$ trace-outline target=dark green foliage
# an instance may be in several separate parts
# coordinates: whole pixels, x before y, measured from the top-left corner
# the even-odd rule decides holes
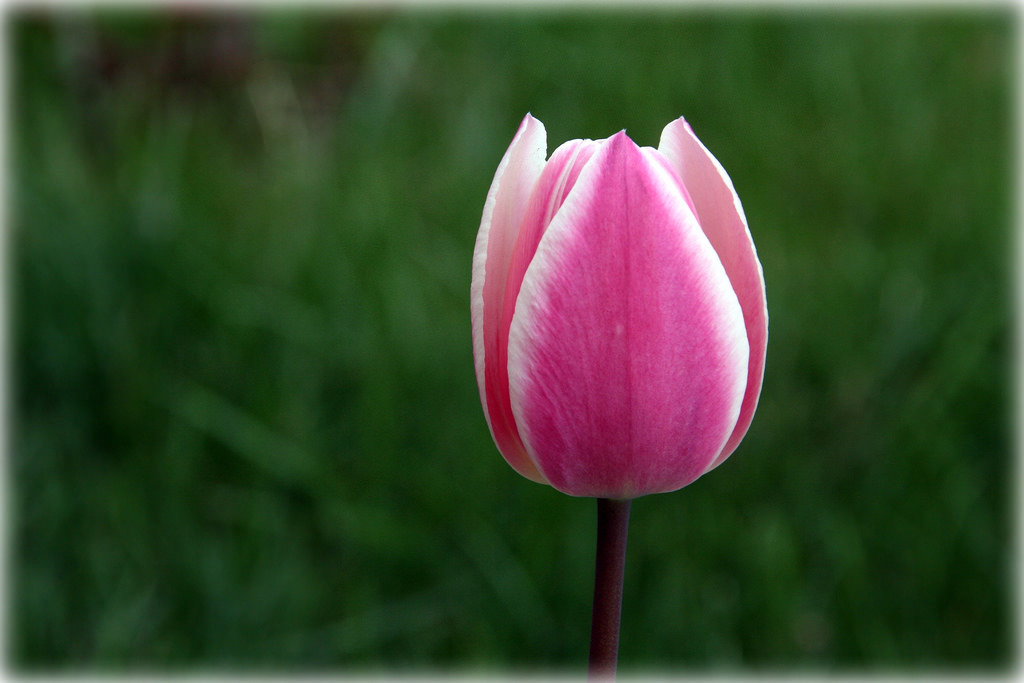
[[[769,359],[760,408],[745,443],[722,467],[681,492],[635,501],[627,566],[620,665],[624,672],[772,670],[1005,670],[1011,661],[1012,297],[1015,15],[1010,11],[711,13],[687,9],[657,12],[266,12],[242,16],[163,11],[20,13],[7,17],[12,71],[9,168],[12,410],[9,464],[9,655],[20,670],[585,671],[596,506],[523,480],[502,462],[487,433],[473,375],[468,305],[471,256],[485,193],[518,121],[529,110],[548,126],[550,150],[570,137],[605,137],[625,127],[640,144],[656,145],[662,126],[683,114],[730,173],[741,196],[765,271],[770,309]]]

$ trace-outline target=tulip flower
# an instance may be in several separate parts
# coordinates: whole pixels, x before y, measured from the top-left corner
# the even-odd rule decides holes
[[[623,131],[604,140],[570,140],[548,157],[544,124],[527,114],[500,163],[486,199],[473,257],[471,309],[475,370],[487,424],[502,456],[518,473],[570,495],[598,498],[598,541],[590,668],[592,675],[615,672],[629,502],[635,497],[680,489],[722,463],[735,450],[751,423],[762,385],[767,337],[767,313],[763,274],[738,196],[726,172],[681,117],[664,128],[658,149],[637,146]]]
[[[574,496],[625,499],[682,488],[723,462],[736,448],[751,423],[762,385],[767,336],[767,309],[762,271],[740,203],[729,177],[681,117],[664,128],[658,150],[637,146],[623,131],[605,140],[572,140],[558,147],[547,161],[544,124],[527,114],[499,166],[488,194],[474,253],[471,292],[475,367],[482,404],[494,441],[507,462],[522,475]]]

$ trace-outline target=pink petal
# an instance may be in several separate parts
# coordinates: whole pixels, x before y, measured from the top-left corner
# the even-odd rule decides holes
[[[660,140],[659,151],[667,158],[693,199],[701,226],[720,258],[741,306],[750,350],[747,384],[737,423],[722,451],[708,469],[716,467],[734,451],[748,430],[759,399],[764,373],[768,320],[763,273],[739,198],[727,173],[695,135],[687,122],[682,117],[666,126]]]
[[[522,475],[535,481],[546,483],[522,445],[512,414],[507,390],[501,391],[500,386],[507,383],[506,349],[499,342],[505,291],[510,263],[528,201],[545,164],[546,146],[546,132],[541,122],[527,114],[499,165],[487,197],[474,251],[471,288],[471,314],[475,371],[485,416],[496,445],[509,464]]]
[[[582,170],[576,184],[544,234],[523,280],[509,334],[509,374],[512,409],[524,444],[551,486],[570,495],[625,498],[678,489],[700,476],[723,447],[736,422],[746,378],[748,349],[741,311],[723,267],[685,201],[677,180],[656,158],[653,150],[641,150],[622,132],[606,141]]]

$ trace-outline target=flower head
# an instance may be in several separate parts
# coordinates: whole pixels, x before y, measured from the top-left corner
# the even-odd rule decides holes
[[[571,140],[558,147],[546,161],[546,132],[540,121],[527,114],[498,167],[484,207],[473,260],[471,303],[475,368],[485,415],[498,450],[518,473],[571,495],[622,499],[683,488],[732,454],[750,425],[761,392],[767,338],[767,312],[763,276],[742,208],[729,177],[681,117],[664,128],[658,149],[637,146],[623,131],[604,140]]]

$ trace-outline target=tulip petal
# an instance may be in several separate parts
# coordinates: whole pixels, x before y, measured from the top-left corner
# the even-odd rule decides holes
[[[741,310],[723,267],[688,206],[673,174],[654,158],[655,150],[640,150],[623,132],[607,140],[590,160],[544,234],[524,278],[509,332],[509,377],[512,408],[524,445],[547,480],[557,489],[574,496],[625,498],[678,489],[700,476],[721,450],[735,425],[745,385],[748,348]]]
[[[546,151],[546,130],[540,121],[527,114],[499,165],[486,199],[481,223],[474,249],[471,288],[471,315],[475,372],[487,423],[498,449],[509,464],[524,477],[543,483],[547,483],[524,449],[513,419],[507,390],[501,391],[499,387],[507,382],[507,364],[503,361],[507,351],[499,342],[505,291],[509,268],[521,224],[533,189],[544,167]]]
[[[736,448],[748,430],[758,402],[763,380],[768,330],[768,317],[763,273],[739,198],[729,177],[722,166],[700,141],[682,117],[664,128],[658,149],[668,160],[693,199],[701,226],[720,258],[742,308],[750,351],[747,384],[737,424],[722,451],[709,467],[713,468],[725,460]]]

